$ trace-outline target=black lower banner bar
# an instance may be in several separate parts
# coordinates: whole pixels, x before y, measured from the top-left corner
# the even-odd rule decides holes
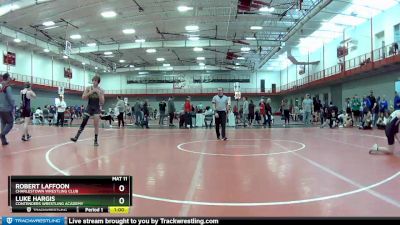
[[[371,217],[365,218],[345,218],[341,217],[337,218],[328,218],[330,217],[322,218],[321,217],[315,218],[303,218],[305,217],[297,218],[202,218],[180,217],[147,217],[145,218],[129,217],[67,217],[67,225],[97,224],[108,225],[125,225],[123,224],[132,225],[150,225],[185,224],[214,225],[216,224],[220,225],[229,224],[260,224],[265,225],[269,223],[273,222],[273,224],[294,224],[298,225],[299,221],[307,221],[307,223],[314,223],[319,225],[323,222],[330,221],[342,222],[347,220],[352,221],[381,220],[386,222],[395,221],[399,222],[400,218],[375,218]]]
[[[108,213],[109,211],[109,207],[86,207],[82,206],[80,207],[12,207],[12,212],[15,213],[52,213],[50,212],[59,213]]]

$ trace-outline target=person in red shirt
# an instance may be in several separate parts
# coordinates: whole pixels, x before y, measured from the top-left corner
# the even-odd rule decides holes
[[[192,124],[192,120],[191,116],[192,106],[190,100],[190,96],[188,96],[185,101],[184,105],[185,121],[185,128],[187,128],[187,125],[190,125],[190,128],[193,128]]]
[[[264,102],[264,99],[261,99],[261,101],[259,105],[260,109],[260,114],[263,118],[263,125],[265,129],[267,121],[266,116],[266,106]]]
[[[238,106],[236,105],[234,105],[233,110],[233,111],[235,118],[235,124],[238,124],[239,114]]]

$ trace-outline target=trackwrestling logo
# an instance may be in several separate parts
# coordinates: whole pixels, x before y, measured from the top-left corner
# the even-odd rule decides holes
[[[2,217],[3,224],[14,225],[60,225],[64,225],[64,217]]]

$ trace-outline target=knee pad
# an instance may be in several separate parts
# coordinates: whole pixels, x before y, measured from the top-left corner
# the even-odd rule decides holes
[[[82,131],[85,127],[90,117],[90,115],[86,113],[83,115],[83,120],[81,124],[80,128]]]
[[[83,116],[84,121],[86,118],[88,120],[90,117],[91,116],[87,113],[84,113]]]

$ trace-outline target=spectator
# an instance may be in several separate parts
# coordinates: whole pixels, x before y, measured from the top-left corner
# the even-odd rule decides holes
[[[132,122],[132,116],[133,118],[132,113],[132,108],[129,103],[128,105],[127,103],[125,110],[126,110],[125,113],[126,116],[125,117],[125,120],[127,116],[128,117],[131,124]]]
[[[398,44],[399,43],[395,42],[392,44],[393,49],[393,53],[396,54],[398,54],[398,47],[399,49]]]
[[[371,111],[368,110],[366,116],[365,116],[363,121],[362,122],[361,127],[360,125],[359,129],[372,129],[372,116]]]
[[[380,114],[379,119],[378,117],[377,123],[376,125],[378,129],[385,130],[386,125],[387,121],[387,117],[384,117],[383,114]]]
[[[253,122],[255,114],[255,106],[252,99],[251,101],[250,99],[250,102],[248,106],[249,110],[249,125],[252,126],[253,124]]]
[[[266,113],[266,103],[265,105],[264,100],[262,97],[260,104],[259,102],[260,115],[263,119],[263,125],[265,129],[266,127],[267,122]]]
[[[174,126],[173,121],[173,120],[175,116],[175,110],[176,112],[175,106],[174,99],[172,96],[170,98],[169,96],[168,105],[169,123],[169,126]]]
[[[384,114],[388,113],[388,103],[386,99],[386,98],[385,94],[379,102],[379,110],[380,116],[382,116],[383,118]]]
[[[138,127],[140,125],[143,119],[142,112],[142,107],[140,103],[140,101],[141,100],[137,99],[134,106],[133,105],[135,117],[135,123]]]
[[[14,117],[16,105],[15,106],[15,101],[12,94],[12,87],[10,87],[10,83],[11,79],[9,74],[7,73],[6,73],[2,75],[2,81],[0,84],[0,110],[1,128],[1,132],[0,136],[1,142],[3,146],[9,144],[6,139],[6,135],[10,132],[13,126],[14,122]]]
[[[161,125],[162,127],[163,123],[165,116],[165,112],[167,104],[166,105],[165,99],[161,99],[163,100],[159,103],[159,113],[160,111],[159,125]]]
[[[117,108],[119,113],[118,114],[117,119],[118,117],[118,127],[120,128],[122,123],[122,127],[124,127],[125,123],[124,122],[125,103],[121,96],[117,96],[117,101],[116,108]]]
[[[57,119],[56,126],[59,126],[60,123],[62,128],[64,125],[64,116],[67,105],[63,98],[64,97],[60,95],[59,97],[59,101],[56,102],[57,112]]]
[[[360,120],[360,110],[361,104],[360,100],[357,95],[356,93],[355,97],[354,95],[351,101],[351,108],[354,121],[357,124],[359,124]]]
[[[245,128],[247,126],[247,122],[249,115],[249,104],[247,100],[247,97],[243,97],[243,124]]]
[[[281,107],[283,111],[283,115],[285,123],[283,126],[289,125],[290,115],[290,109],[289,104],[287,99],[286,98],[282,100]]]
[[[149,101],[145,100],[143,106],[143,110],[144,118],[142,123],[141,124],[142,129],[144,125],[147,129],[149,128],[148,123],[150,115],[150,113],[148,107],[148,102]]]
[[[34,114],[34,118],[35,122],[34,122],[36,125],[37,121],[38,120],[40,124],[43,124],[43,110],[42,112],[41,107],[38,107],[35,112]]]
[[[214,113],[210,106],[207,106],[206,109],[205,114],[204,112],[205,117],[204,121],[205,123],[205,127],[207,128],[209,128],[207,127],[212,128],[212,125]]]
[[[400,110],[400,96],[399,96],[397,91],[395,91],[394,104],[394,110]]]
[[[310,125],[311,118],[311,114],[313,110],[313,102],[310,98],[310,94],[306,94],[304,101],[303,99],[302,107],[304,111],[304,124],[307,125],[305,126]]]
[[[43,110],[43,114],[44,122],[45,124],[49,124],[49,118],[50,120],[49,116],[50,112],[49,110],[49,106],[47,105],[46,104]]]
[[[333,128],[337,126],[338,126],[339,119],[338,118],[338,108],[339,107],[335,106],[331,101],[328,109],[328,116],[330,116],[329,120],[330,120],[329,126],[331,127],[329,128]]]
[[[377,104],[377,102],[372,90],[370,92],[370,96],[369,94],[368,98],[370,102],[370,104],[368,108],[370,109],[371,113],[374,113],[375,107],[379,106]]]
[[[185,101],[184,106],[185,122],[185,127],[186,129],[189,124],[191,129],[192,127],[193,129],[191,116],[192,106],[190,100],[190,96],[188,96]]]

